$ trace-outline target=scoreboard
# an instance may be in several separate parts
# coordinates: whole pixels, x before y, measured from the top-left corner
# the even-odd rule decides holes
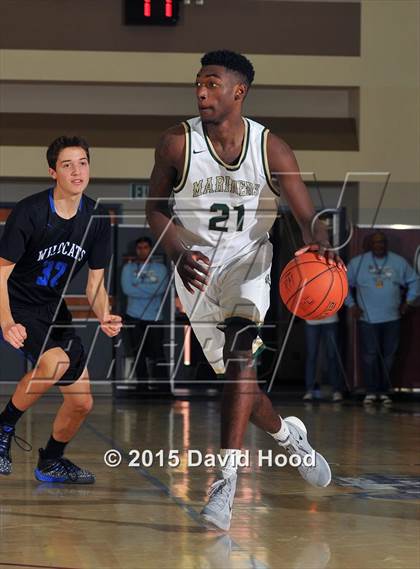
[[[179,6],[179,0],[125,0],[125,25],[174,25],[178,22]]]

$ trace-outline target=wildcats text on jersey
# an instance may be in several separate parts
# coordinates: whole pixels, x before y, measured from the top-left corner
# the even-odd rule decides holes
[[[193,182],[193,187],[192,189],[193,197],[197,197],[202,195],[211,193],[224,192],[241,196],[257,196],[261,185],[255,183],[243,180],[235,180],[228,176],[216,176],[214,177],[209,177],[205,179],[201,179]]]
[[[51,257],[59,254],[71,257],[77,260],[77,261],[81,261],[86,253],[84,249],[77,244],[68,241],[64,242],[59,243],[61,244],[51,246],[45,249],[39,251],[38,256],[38,261],[42,261]]]

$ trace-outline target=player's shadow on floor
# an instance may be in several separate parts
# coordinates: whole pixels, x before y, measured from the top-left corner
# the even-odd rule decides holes
[[[70,521],[86,523],[90,522],[96,524],[114,525],[118,527],[124,526],[129,527],[145,528],[157,531],[169,533],[173,532],[177,533],[181,532],[194,534],[209,533],[205,526],[188,526],[172,524],[149,523],[114,520],[107,520],[96,518],[80,518],[76,517],[42,514],[15,512],[8,512],[8,516],[12,516],[32,518],[38,518],[65,521]]]

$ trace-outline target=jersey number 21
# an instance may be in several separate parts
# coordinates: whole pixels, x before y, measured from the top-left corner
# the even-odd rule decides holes
[[[210,208],[210,212],[219,212],[222,214],[212,217],[209,221],[209,230],[219,231],[223,232],[227,232],[228,228],[226,227],[230,214],[230,210],[227,204],[214,203]],[[237,216],[236,231],[242,231],[244,221],[245,209],[243,205],[233,207],[233,210],[237,212]],[[225,224],[222,226],[218,225],[221,223]]]

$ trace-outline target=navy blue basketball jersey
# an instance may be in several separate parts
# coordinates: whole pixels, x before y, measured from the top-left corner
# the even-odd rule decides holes
[[[9,278],[8,289],[11,304],[47,304],[58,303],[69,277],[73,278],[87,262],[90,269],[103,269],[110,263],[111,230],[109,217],[103,208],[97,205],[95,201],[87,196],[83,195],[76,215],[69,219],[63,219],[55,211],[52,188],[30,196],[17,203],[7,220],[4,232],[0,241],[0,257],[16,264]]]

